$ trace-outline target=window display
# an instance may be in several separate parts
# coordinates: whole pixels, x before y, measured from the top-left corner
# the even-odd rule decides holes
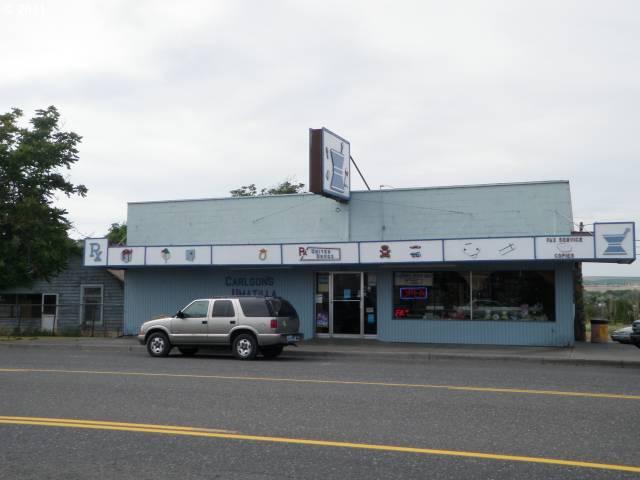
[[[555,319],[555,298],[554,271],[499,271],[497,272],[474,272],[472,276],[472,315],[474,320],[548,321]]]
[[[394,319],[470,319],[469,297],[470,293],[469,272],[435,272],[431,273],[419,272],[395,272],[394,277]]]
[[[497,271],[475,272],[448,272],[394,272],[393,302],[393,319],[418,319],[496,321],[555,321],[555,279],[553,271]]]

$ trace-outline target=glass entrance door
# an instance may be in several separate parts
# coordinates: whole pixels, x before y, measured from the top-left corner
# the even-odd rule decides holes
[[[333,273],[332,306],[332,311],[333,335],[351,334],[362,335],[362,307],[361,303],[362,281],[362,273]]]
[[[377,335],[377,324],[376,305],[377,301],[376,288],[376,275],[371,273],[351,272],[324,272],[316,274],[315,309],[315,333],[321,336],[369,336],[373,337]]]

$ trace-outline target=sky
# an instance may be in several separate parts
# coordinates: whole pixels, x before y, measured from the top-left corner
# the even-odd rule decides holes
[[[395,188],[549,180],[570,180],[575,222],[614,221],[640,221],[638,188],[640,175],[640,2],[634,1],[364,1],[98,1],[1,0],[0,112],[21,107],[28,119],[36,109],[55,105],[62,114],[63,128],[81,134],[80,159],[68,173],[71,181],[89,187],[87,198],[60,198],[58,204],[68,210],[75,237],[103,236],[111,223],[126,221],[126,202],[228,196],[231,189],[254,182],[259,188],[273,186],[287,177],[308,184],[308,129],[325,126],[351,141],[351,151],[372,189],[384,184]],[[640,275],[640,261],[632,265],[584,264],[585,275]],[[352,190],[366,188],[355,176]]]

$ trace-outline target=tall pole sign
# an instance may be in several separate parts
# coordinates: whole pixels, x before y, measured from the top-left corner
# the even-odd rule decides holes
[[[319,194],[345,202],[350,200],[350,181],[351,177],[350,164],[350,142],[325,128],[320,129],[310,129],[309,156],[310,168],[309,184],[311,192]]]

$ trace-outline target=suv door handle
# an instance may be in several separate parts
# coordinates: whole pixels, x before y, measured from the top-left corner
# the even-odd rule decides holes
[[[202,323],[203,324],[208,324],[208,321],[207,320],[203,320]]]
[[[235,320],[231,320],[230,323],[231,324],[236,324],[236,321]]]

